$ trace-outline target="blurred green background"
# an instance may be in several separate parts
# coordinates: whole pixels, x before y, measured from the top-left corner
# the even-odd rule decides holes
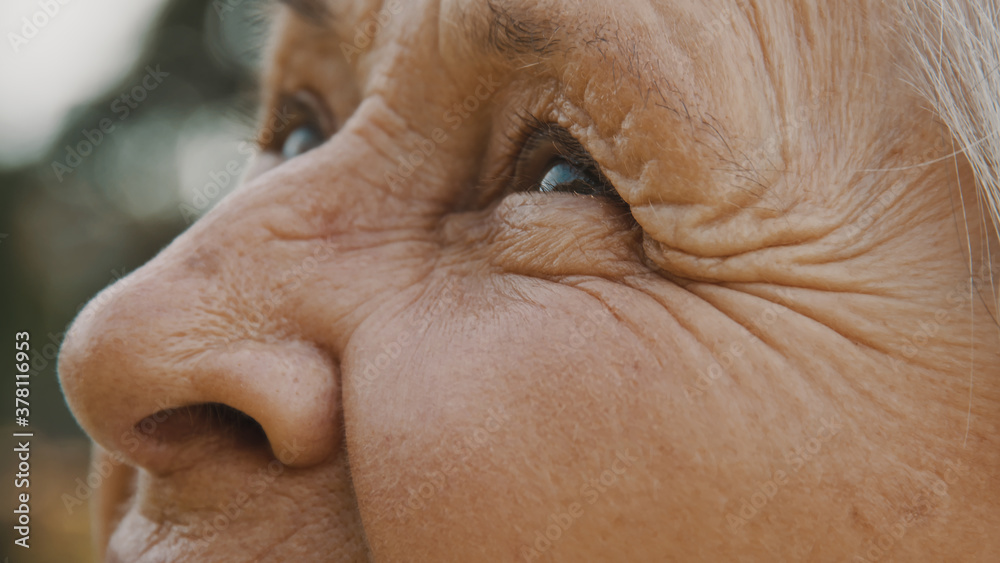
[[[268,24],[266,3],[258,0],[134,0],[2,0],[0,26],[7,41],[0,48],[0,262],[0,297],[7,376],[2,384],[0,422],[5,434],[4,481],[0,503],[3,524],[1,553],[11,562],[92,561],[87,509],[65,503],[88,477],[89,446],[60,394],[56,371],[56,351],[76,312],[99,291],[141,265],[222,198],[237,182],[226,170],[245,169],[251,155],[239,145],[252,137],[257,108],[256,83],[259,59]],[[14,546],[15,462],[13,431],[33,431],[31,458],[31,549]],[[21,429],[14,425],[14,333],[31,332],[30,428]]]

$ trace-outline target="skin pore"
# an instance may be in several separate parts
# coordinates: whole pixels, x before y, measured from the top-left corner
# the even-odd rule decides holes
[[[292,111],[289,127],[261,129],[262,152],[244,185],[123,283],[112,300],[95,300],[76,321],[62,349],[60,375],[70,407],[97,445],[95,467],[113,467],[95,502],[97,545],[108,561],[994,561],[999,556],[1000,488],[998,327],[979,290],[989,279],[989,263],[968,258],[979,217],[969,165],[947,158],[951,141],[904,78],[910,56],[893,30],[899,14],[887,4],[736,1],[329,0],[289,2],[278,11],[264,86],[265,113]]]

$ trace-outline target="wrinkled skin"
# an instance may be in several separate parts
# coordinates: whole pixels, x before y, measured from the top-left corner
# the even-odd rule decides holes
[[[729,1],[498,2],[492,11],[484,0],[415,0],[397,3],[330,0],[329,17],[320,25],[287,8],[280,8],[265,89],[269,110],[299,91],[312,92],[335,130],[321,146],[288,160],[277,149],[262,153],[245,184],[147,264],[89,306],[73,326],[62,351],[60,373],[70,407],[98,445],[95,466],[115,468],[96,493],[97,543],[109,561],[886,561],[1000,561],[998,469],[998,335],[982,275],[969,282],[970,251],[961,207],[975,198],[968,166],[951,158],[914,168],[951,150],[939,126],[904,80],[908,57],[892,30],[896,13],[880,4]],[[510,179],[525,114],[562,127],[591,154],[628,208],[608,196],[540,192]],[[489,49],[491,13],[551,39]],[[371,41],[356,41],[375,9],[396,9]],[[398,158],[427,150],[411,172]],[[975,267],[983,232],[970,229]],[[978,210],[967,204],[963,212],[975,226]]]

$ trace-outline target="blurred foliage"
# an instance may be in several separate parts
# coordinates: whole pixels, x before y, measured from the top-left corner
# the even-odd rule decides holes
[[[100,290],[144,263],[189,225],[191,202],[203,213],[237,182],[226,182],[218,196],[198,199],[196,194],[212,193],[213,172],[223,170],[235,158],[244,166],[248,155],[237,151],[238,144],[250,135],[256,108],[255,60],[267,25],[262,6],[252,0],[170,1],[144,44],[135,46],[145,53],[125,80],[108,88],[106,95],[77,110],[47,157],[13,170],[0,170],[0,297],[4,338],[12,342],[15,331],[30,331],[32,346],[31,429],[36,433],[32,443],[32,550],[12,553],[12,512],[15,489],[9,485],[3,487],[3,554],[15,561],[90,561],[86,510],[67,511],[62,500],[87,474],[87,444],[60,394],[55,366],[56,351],[75,314]],[[147,74],[147,65],[170,74],[123,118],[121,97],[132,92]],[[13,433],[13,373],[0,393],[6,406],[2,428]],[[84,140],[96,147],[68,172],[54,163],[67,164],[68,147],[87,149]],[[14,456],[4,456],[5,475],[12,475]],[[113,123],[115,128],[99,137],[101,123]]]

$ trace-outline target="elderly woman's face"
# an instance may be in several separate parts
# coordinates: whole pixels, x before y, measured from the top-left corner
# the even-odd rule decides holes
[[[905,85],[893,11],[875,4],[728,1],[612,2],[445,0],[297,2],[280,12],[265,85],[262,153],[244,185],[149,263],[87,307],[64,346],[60,372],[69,404],[99,446],[95,469],[106,474],[97,501],[98,541],[110,561],[538,561],[909,560],[913,554],[966,554],[989,548],[976,534],[997,524],[997,331],[982,300],[970,292],[961,205],[953,162],[912,167],[947,153],[934,123]]]

